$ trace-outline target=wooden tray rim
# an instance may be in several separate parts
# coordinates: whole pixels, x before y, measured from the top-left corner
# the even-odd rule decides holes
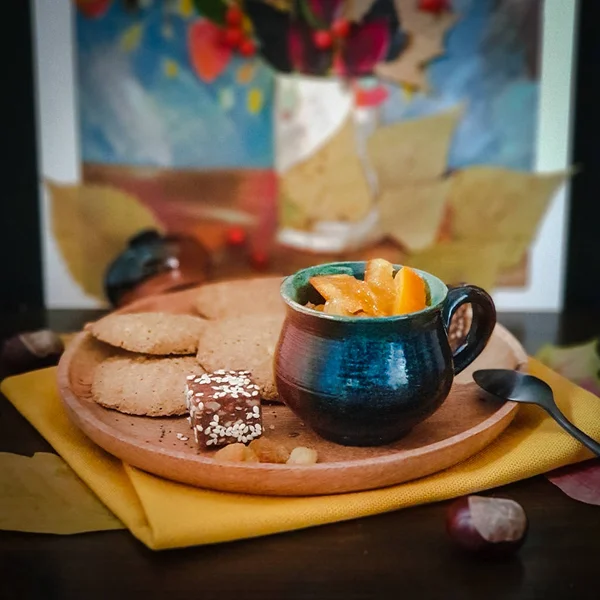
[[[115,438],[115,430],[103,422],[96,420],[89,412],[85,404],[93,400],[81,399],[72,391],[70,383],[70,368],[74,357],[84,343],[93,336],[86,332],[80,332],[71,342],[59,362],[57,373],[57,380],[61,399],[75,423],[87,437],[96,443],[86,429],[100,430],[105,435],[117,440],[121,444],[142,451],[204,465],[214,466],[214,458],[158,447],[150,442],[144,442],[126,437]],[[285,472],[290,471],[311,473],[318,470],[361,467],[366,465],[375,466],[397,462],[399,451],[392,451],[388,454],[377,457],[319,463],[307,466],[299,465],[256,463],[219,463],[229,469],[245,472]],[[518,403],[507,402],[488,418],[476,425],[459,433],[429,445],[402,451],[404,460],[426,456],[452,446],[467,434],[471,437],[490,429],[517,411]],[[498,336],[510,347],[518,361],[517,369],[522,370],[526,369],[528,357],[523,348],[516,339],[504,326],[497,324],[493,335]],[[85,412],[79,411],[82,406]],[[455,385],[468,385],[459,383]]]

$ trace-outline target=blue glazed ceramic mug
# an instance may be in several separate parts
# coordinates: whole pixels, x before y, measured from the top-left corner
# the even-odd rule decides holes
[[[311,276],[343,273],[364,279],[365,262],[341,262],[317,266],[302,270],[284,280],[280,292],[286,304],[286,317],[275,354],[275,378],[280,399],[321,437],[343,445],[373,446],[391,443],[401,438],[440,407],[448,395],[455,375],[467,367],[485,348],[496,323],[496,311],[491,297],[479,287],[464,285],[450,289],[440,280],[429,273],[416,271],[426,280],[431,304],[424,310],[406,315],[386,317],[346,317],[325,314],[303,306],[308,302],[319,303],[323,300],[309,282]],[[464,344],[452,354],[446,334],[454,312],[464,303],[471,303],[473,310],[472,324]]]

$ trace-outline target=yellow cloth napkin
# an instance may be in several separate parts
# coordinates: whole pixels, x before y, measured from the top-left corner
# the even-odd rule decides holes
[[[522,406],[513,423],[492,445],[463,463],[427,478],[379,490],[333,496],[280,498],[252,496],[209,491],[167,481],[134,468],[109,455],[93,443],[70,422],[61,405],[55,382],[55,368],[5,379],[0,389],[135,536],[153,550],[221,542],[270,534],[365,516],[410,506],[438,501],[495,487],[543,473],[558,467],[590,458],[591,454],[564,432],[538,407]],[[595,438],[600,439],[600,400],[531,359],[530,372],[548,382],[554,390],[558,405],[577,425]]]

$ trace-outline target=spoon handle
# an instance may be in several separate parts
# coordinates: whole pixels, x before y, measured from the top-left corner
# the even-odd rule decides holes
[[[554,404],[546,408],[551,417],[565,430],[587,448],[598,456],[600,456],[600,444],[593,439],[578,428],[565,417],[558,407]]]

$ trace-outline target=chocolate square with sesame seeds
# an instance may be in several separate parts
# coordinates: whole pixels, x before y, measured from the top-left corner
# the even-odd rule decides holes
[[[247,443],[260,437],[263,429],[259,387],[252,379],[249,371],[238,371],[218,370],[213,372],[187,376],[186,405],[189,411],[189,420],[199,449],[210,449],[234,443]]]

